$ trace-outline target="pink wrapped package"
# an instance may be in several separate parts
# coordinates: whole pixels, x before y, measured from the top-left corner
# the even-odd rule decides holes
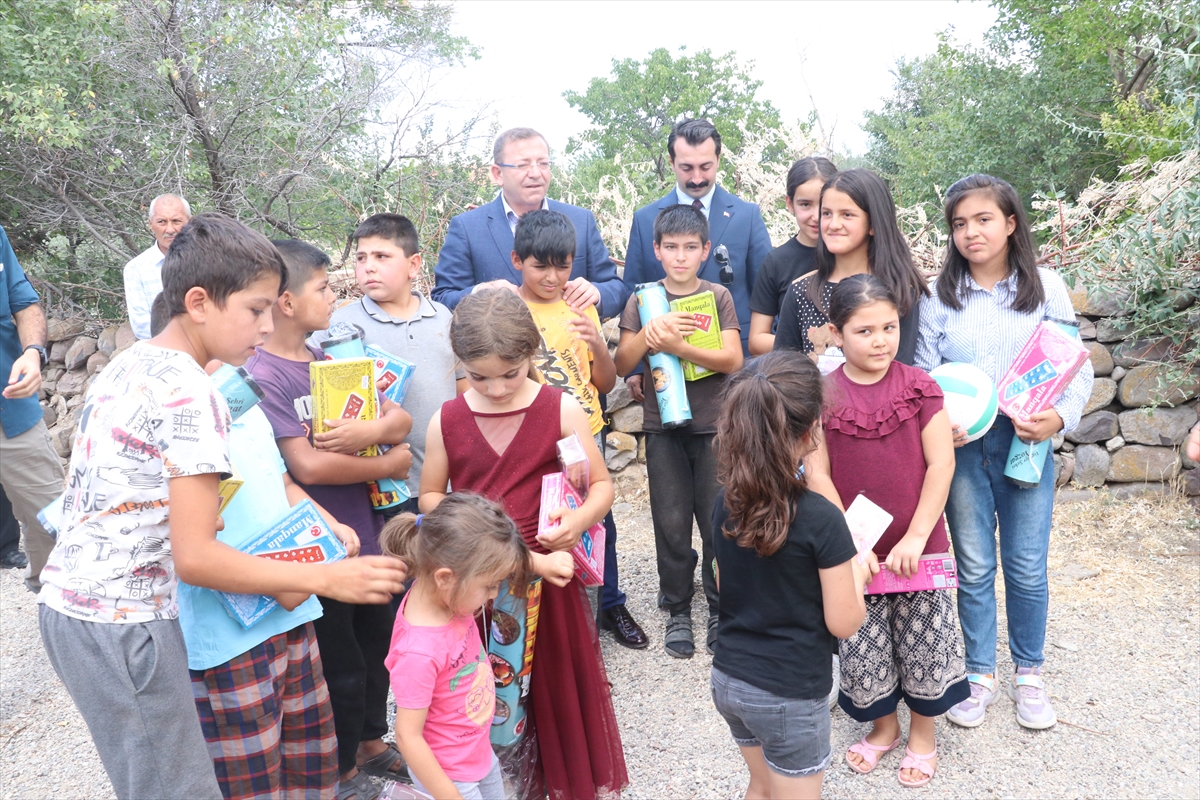
[[[881,570],[870,583],[865,586],[864,593],[868,595],[957,588],[958,580],[955,560],[948,553],[927,555],[920,557],[918,571],[909,579],[882,566]]]
[[[584,586],[595,586],[603,584],[606,531],[601,521],[585,531],[571,553]],[[543,475],[538,536],[548,533],[558,526],[549,517],[550,513],[564,506],[573,510],[579,507],[584,501],[562,472]]]
[[[1035,330],[999,383],[998,390],[1000,410],[1012,419],[1027,421],[1031,415],[1047,409],[1057,400],[1089,357],[1089,351],[1076,339],[1068,335],[1058,325],[1044,320]]]

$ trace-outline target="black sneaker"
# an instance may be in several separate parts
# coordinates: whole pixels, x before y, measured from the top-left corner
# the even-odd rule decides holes
[[[26,555],[19,550],[12,550],[0,556],[0,569],[24,569],[28,564],[28,560]]]
[[[695,651],[694,638],[690,613],[683,612],[676,614],[672,614],[667,623],[664,644],[667,653],[673,657],[686,659],[693,657]]]

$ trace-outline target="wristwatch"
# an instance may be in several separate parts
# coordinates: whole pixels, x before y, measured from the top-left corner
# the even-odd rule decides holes
[[[48,362],[48,354],[46,349],[44,346],[37,344],[29,344],[23,348],[22,353],[31,349],[35,350],[39,356],[40,360],[40,364],[39,367],[45,367]]]

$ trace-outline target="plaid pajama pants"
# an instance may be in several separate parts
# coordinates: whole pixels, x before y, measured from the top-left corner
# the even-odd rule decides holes
[[[228,800],[293,800],[327,798],[335,793],[338,781],[337,746],[332,709],[311,621],[288,632],[276,635],[229,662],[207,670],[190,670],[193,692],[203,731],[223,796]]]

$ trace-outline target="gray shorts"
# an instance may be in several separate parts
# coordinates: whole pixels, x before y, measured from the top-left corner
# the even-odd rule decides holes
[[[711,671],[711,687],[714,704],[729,726],[734,740],[741,747],[761,747],[766,764],[775,772],[791,777],[816,775],[826,770],[831,758],[830,731],[830,715],[827,697],[812,699],[798,699],[781,697],[725,674],[714,667]]]

